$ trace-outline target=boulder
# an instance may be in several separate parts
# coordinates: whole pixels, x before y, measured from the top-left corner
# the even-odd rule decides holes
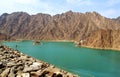
[[[7,65],[8,67],[15,66],[17,64],[13,62],[8,62]]]
[[[9,77],[15,77],[15,73],[12,71],[11,70],[8,76]]]
[[[5,67],[3,63],[1,61],[0,64],[0,69]]]
[[[30,77],[30,74],[28,73],[22,73],[21,76],[24,77]]]
[[[10,70],[10,68],[8,68],[6,69],[2,72],[0,77],[7,77]]]
[[[0,48],[4,48],[4,46],[2,45],[0,45]]]
[[[43,63],[34,62],[32,65],[28,66],[26,65],[23,71],[25,72],[38,70],[41,68],[42,64]]]
[[[17,72],[16,67],[15,66],[11,68],[9,73],[8,77],[15,77],[15,76]]]

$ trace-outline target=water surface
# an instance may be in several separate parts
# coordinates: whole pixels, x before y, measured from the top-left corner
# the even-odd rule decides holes
[[[43,41],[38,45],[33,45],[34,42],[32,41],[25,41],[21,42],[3,42],[4,44],[20,51],[26,54],[34,57],[44,61],[48,62],[57,66],[58,67],[73,73],[77,74],[82,77],[120,77],[120,52],[116,51],[108,50],[101,50],[85,48],[76,47],[74,43],[72,42],[47,42]],[[17,44],[17,48],[16,46]]]

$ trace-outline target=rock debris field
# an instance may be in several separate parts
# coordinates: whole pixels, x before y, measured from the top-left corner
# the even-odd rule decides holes
[[[78,77],[78,75],[75,75],[73,74],[58,68],[53,65],[50,64],[36,59],[22,53],[18,51],[13,49],[6,46],[0,45],[0,77]]]

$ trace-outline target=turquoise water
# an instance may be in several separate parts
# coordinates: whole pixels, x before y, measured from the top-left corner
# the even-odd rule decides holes
[[[116,51],[108,50],[101,50],[85,48],[75,47],[75,44],[72,42],[44,42],[44,41],[39,44],[41,45],[33,45],[34,42],[32,41],[24,41],[22,42],[3,42],[3,44],[4,44],[20,51],[24,53],[34,57],[50,63],[56,65],[58,67],[73,73],[77,74],[82,77],[120,77],[120,52]],[[16,47],[17,44],[17,49]]]

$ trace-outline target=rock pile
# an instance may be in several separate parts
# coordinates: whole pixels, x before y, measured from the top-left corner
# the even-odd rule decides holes
[[[70,73],[55,67],[54,65],[49,64],[45,62],[43,62],[39,60],[33,58],[20,52],[8,47],[1,45],[0,46],[0,77],[79,77],[76,75],[74,75]]]

